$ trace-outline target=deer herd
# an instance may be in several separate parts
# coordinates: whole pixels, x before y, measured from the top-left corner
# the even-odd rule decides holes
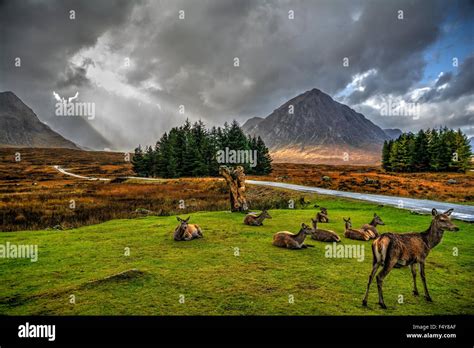
[[[453,224],[450,218],[453,208],[443,213],[438,213],[437,209],[432,209],[432,221],[428,229],[424,232],[390,233],[378,234],[377,225],[386,225],[375,212],[371,221],[357,229],[352,228],[351,218],[343,218],[345,227],[344,232],[344,238],[362,241],[368,241],[372,239],[372,270],[369,277],[364,298],[362,304],[366,307],[371,283],[378,269],[382,267],[381,271],[377,274],[376,279],[378,291],[379,304],[383,309],[387,308],[384,302],[382,288],[384,279],[393,268],[410,267],[413,279],[413,296],[418,296],[416,281],[416,267],[418,263],[426,300],[432,302],[427,288],[425,274],[425,261],[431,249],[440,243],[443,236],[443,231],[459,231],[458,227]],[[312,228],[303,222],[297,234],[287,231],[280,231],[274,234],[272,244],[277,247],[285,248],[294,250],[305,249],[314,245],[305,244],[305,240],[308,235],[315,241],[339,243],[341,239],[337,233],[331,230],[318,228],[318,223],[329,223],[329,216],[326,208],[321,208],[312,221]],[[197,225],[188,223],[190,217],[183,219],[177,217],[179,223],[174,232],[174,241],[188,241],[203,237],[202,229]],[[246,214],[243,224],[251,226],[262,226],[264,220],[272,218],[266,209],[259,214],[253,213]]]

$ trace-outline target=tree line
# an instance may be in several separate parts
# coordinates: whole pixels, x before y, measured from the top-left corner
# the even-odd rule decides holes
[[[240,165],[244,167],[245,173],[259,175],[269,174],[272,170],[271,159],[269,151],[261,137],[246,136],[240,127],[237,121],[233,121],[230,125],[226,122],[223,127],[213,127],[207,130],[202,120],[193,124],[187,119],[182,126],[172,128],[169,132],[165,132],[153,147],[148,145],[143,149],[140,144],[135,150],[132,160],[133,169],[138,176],[147,177],[158,177],[169,178],[215,176],[219,176],[219,166],[224,165],[236,166]]]
[[[464,172],[470,167],[471,155],[472,155],[469,141],[467,137],[460,129],[456,131],[445,127],[438,129],[421,130],[416,134],[410,133],[403,133],[398,139],[394,140],[385,141],[382,150],[382,166],[386,171],[403,172],[416,172],[431,171],[438,172],[445,171]]]

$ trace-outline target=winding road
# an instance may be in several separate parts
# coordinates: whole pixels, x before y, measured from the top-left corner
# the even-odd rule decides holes
[[[267,186],[292,190],[302,192],[312,193],[366,201],[395,207],[415,211],[422,213],[429,214],[433,208],[442,211],[450,209],[454,209],[452,216],[456,219],[469,222],[474,222],[474,206],[419,199],[391,196],[351,192],[333,190],[307,186],[277,182],[250,180],[246,180],[246,183],[253,185]],[[74,174],[55,164],[54,168],[63,174],[71,176],[79,179],[107,181],[112,180],[108,178],[100,178],[90,177]],[[160,179],[137,177],[125,177],[128,179],[134,179],[148,181],[164,181]]]

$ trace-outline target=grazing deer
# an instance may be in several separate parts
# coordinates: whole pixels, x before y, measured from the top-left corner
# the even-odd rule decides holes
[[[371,235],[367,231],[358,229],[352,229],[351,217],[350,219],[350,217],[346,220],[344,217],[343,219],[345,222],[345,231],[344,236],[347,238],[355,240],[361,240],[365,241],[369,240]]]
[[[309,247],[315,247],[313,246],[304,244],[306,236],[312,234],[312,229],[308,226],[306,224],[302,223],[300,231],[296,234],[286,231],[276,233],[273,237],[273,245],[284,248],[293,249],[303,249]]]
[[[453,208],[441,214],[440,214],[433,208],[432,213],[433,218],[429,228],[424,232],[419,233],[415,232],[402,234],[394,233],[386,233],[377,238],[372,244],[373,266],[368,282],[365,296],[362,302],[363,306],[367,306],[368,295],[370,286],[374,276],[380,265],[384,268],[376,275],[379,299],[379,304],[383,309],[387,308],[384,302],[382,290],[383,280],[392,269],[406,266],[410,266],[412,274],[414,286],[413,294],[418,297],[418,292],[416,282],[416,264],[419,264],[420,273],[424,288],[426,301],[432,301],[427,288],[425,274],[425,261],[431,249],[440,243],[445,230],[458,232],[459,228],[451,222],[450,218]]]
[[[319,229],[317,227],[317,223],[318,223],[317,219],[311,219],[312,221],[313,228],[311,236],[311,239],[324,242],[340,242],[341,240],[339,236],[333,231],[329,230]]]
[[[322,207],[320,212],[317,213],[316,218],[317,222],[322,223],[329,223],[329,219],[327,209],[323,207]]]
[[[203,236],[201,228],[196,224],[188,224],[190,217],[184,220],[179,217],[177,217],[177,219],[180,223],[176,228],[174,232],[174,240],[177,241],[187,241],[198,238],[202,238]]]
[[[265,208],[259,215],[258,215],[254,213],[250,213],[246,215],[244,220],[244,224],[252,226],[262,226],[265,218],[271,219],[272,218]]]
[[[371,239],[374,239],[378,237],[380,235],[379,234],[376,228],[377,225],[385,225],[381,218],[375,213],[374,212],[374,216],[372,220],[369,224],[364,224],[360,229],[370,233]]]

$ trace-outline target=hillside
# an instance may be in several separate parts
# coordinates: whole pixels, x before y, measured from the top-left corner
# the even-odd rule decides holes
[[[0,146],[29,147],[54,148],[63,148],[78,149],[77,145],[70,141],[54,131],[48,126],[40,121],[35,113],[12,92],[2,92],[0,95]]]

